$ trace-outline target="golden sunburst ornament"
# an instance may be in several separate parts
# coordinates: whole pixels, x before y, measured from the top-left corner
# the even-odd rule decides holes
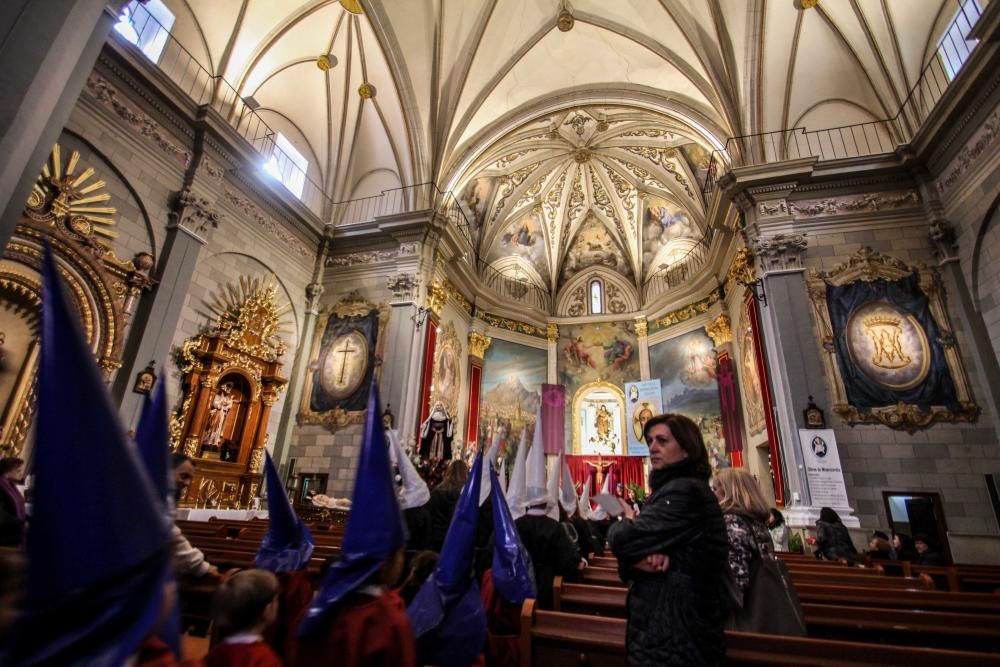
[[[80,153],[74,150],[63,164],[61,146],[57,143],[53,147],[50,158],[43,168],[27,200],[28,211],[41,219],[49,219],[54,224],[63,224],[67,230],[110,249],[112,245],[112,239],[117,238],[116,221],[112,216],[116,213],[116,207],[101,205],[111,199],[110,193],[101,191],[107,186],[103,179],[91,180],[96,171],[90,166],[78,173]]]
[[[279,303],[279,288],[273,281],[244,275],[235,283],[229,283],[216,295],[213,301],[204,303],[210,311],[204,314],[215,322],[218,332],[223,335],[230,346],[251,355],[273,360],[285,353],[285,343],[281,336],[290,333],[286,316],[291,310],[291,305]]]

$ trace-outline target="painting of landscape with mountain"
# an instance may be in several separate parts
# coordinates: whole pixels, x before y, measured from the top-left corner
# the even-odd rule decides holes
[[[536,413],[540,399],[541,385],[546,381],[547,367],[547,350],[523,345],[500,339],[494,338],[485,355],[482,381],[479,426],[479,441],[487,447],[492,443],[494,436],[498,431],[505,435],[501,442],[501,455],[513,457],[523,429],[527,425],[529,441],[534,427]]]

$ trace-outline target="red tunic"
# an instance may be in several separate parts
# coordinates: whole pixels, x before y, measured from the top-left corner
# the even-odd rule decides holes
[[[281,660],[266,642],[260,642],[231,644],[221,643],[215,646],[207,655],[204,660],[205,667],[284,667]]]
[[[299,640],[293,657],[288,664],[293,666],[309,667],[328,663],[335,655],[337,667],[416,667],[415,643],[411,626],[402,599],[393,591],[387,591],[377,597],[356,593],[347,597],[337,611],[329,620],[325,628]]]
[[[136,657],[136,667],[174,667],[181,664],[168,646],[156,636],[152,635],[143,642]]]
[[[313,590],[309,573],[304,570],[293,572],[277,574],[280,583],[279,604],[279,610],[277,620],[264,633],[265,639],[279,657],[287,660],[290,655],[295,643],[295,632],[297,628],[297,620],[303,614],[310,604],[313,596]]]

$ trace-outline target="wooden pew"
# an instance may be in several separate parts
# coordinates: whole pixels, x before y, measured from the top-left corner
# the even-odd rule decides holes
[[[886,667],[955,667],[1000,665],[1000,656],[984,653],[885,645],[880,644],[796,638],[726,631],[726,646],[730,664],[741,665],[767,664],[776,665],[810,665],[818,667],[836,667],[861,664],[876,664]],[[554,611],[536,610],[534,599],[523,603],[521,619],[521,667],[556,667],[586,665],[593,667],[618,667],[625,664],[625,621],[621,619],[583,616]]]
[[[992,594],[974,593],[956,593],[932,590],[896,590],[885,588],[864,588],[866,587],[795,583],[795,588],[802,603],[830,604],[848,606],[921,609],[931,611],[947,611],[963,613],[979,613],[1000,614],[1000,596]]]
[[[856,641],[884,641],[888,639],[897,644],[983,651],[994,651],[1000,648],[1000,614],[937,612],[906,608],[885,608],[803,603],[802,607],[810,637]],[[567,583],[558,576],[554,582],[554,610],[563,612],[619,618],[626,618],[626,589],[607,586],[595,586]]]

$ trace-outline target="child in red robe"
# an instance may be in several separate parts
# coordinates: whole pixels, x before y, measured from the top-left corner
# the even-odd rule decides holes
[[[223,639],[209,652],[204,661],[205,667],[283,667],[283,663],[263,638],[264,631],[274,622],[277,615],[279,584],[275,575],[265,570],[254,569],[240,572],[223,583],[216,592],[213,602],[213,613],[214,621]]]
[[[416,655],[413,635],[405,604],[396,591],[389,588],[400,579],[403,561],[403,548],[399,547],[369,581],[343,597],[324,624],[324,628],[300,638],[291,665],[304,667],[322,664],[330,656],[337,656],[337,667],[416,667]]]

